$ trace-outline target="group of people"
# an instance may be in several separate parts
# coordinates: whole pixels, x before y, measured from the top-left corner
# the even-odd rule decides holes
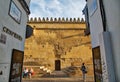
[[[34,70],[32,68],[28,69],[29,68],[24,68],[23,71],[23,78],[28,78],[26,77],[31,78],[32,76],[33,74],[34,76]]]

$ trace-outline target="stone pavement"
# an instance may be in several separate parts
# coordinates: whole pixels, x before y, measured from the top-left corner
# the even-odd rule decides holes
[[[38,79],[23,79],[22,82],[84,82],[79,78],[40,78]],[[85,81],[88,82],[95,82],[93,81]]]
[[[82,77],[71,77],[67,76],[67,74],[62,71],[55,71],[53,72],[49,75],[45,75],[44,77],[36,78],[30,78],[32,79],[26,78],[24,78],[23,77],[22,82],[83,82],[82,79]],[[94,82],[92,77],[87,77],[86,80],[86,82]]]

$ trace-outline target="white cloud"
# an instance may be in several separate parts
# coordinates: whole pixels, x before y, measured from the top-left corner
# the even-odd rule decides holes
[[[30,8],[31,12],[30,17],[54,17],[52,18],[57,17],[57,18],[60,17],[65,17],[72,18],[76,17],[74,18],[81,17],[79,18],[83,17],[82,12],[83,7],[84,9],[85,4],[85,0],[31,0],[31,3]]]

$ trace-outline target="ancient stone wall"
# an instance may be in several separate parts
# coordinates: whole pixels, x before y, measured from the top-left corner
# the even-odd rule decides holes
[[[42,18],[31,18],[28,23],[28,25],[29,25],[34,29],[33,34],[30,38],[26,39],[25,45],[25,49],[24,56],[25,54],[24,61],[24,65],[36,65],[45,66],[49,69],[51,70],[55,70],[55,60],[60,60],[61,64],[61,69],[68,68],[66,67],[74,66],[78,67],[82,64],[81,63],[85,62],[89,69],[93,72],[92,59],[91,44],[90,40],[90,36],[85,36],[84,32],[85,28],[85,22],[82,18],[80,21],[80,18],[76,19],[71,19],[65,18],[67,19],[61,18],[54,18],[54,21],[53,18],[47,19],[49,18],[44,19],[46,18],[40,19]]]

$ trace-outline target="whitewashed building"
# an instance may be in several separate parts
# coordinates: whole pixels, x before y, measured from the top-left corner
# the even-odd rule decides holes
[[[28,18],[28,16],[30,13],[29,8],[30,0],[0,0],[0,82],[21,82],[22,65],[24,53],[23,55],[24,47],[24,46],[26,31],[26,26]]]
[[[87,25],[89,29],[85,32],[88,34],[89,34],[89,31],[88,31],[90,28],[90,32],[92,40],[92,46],[93,56],[94,68],[95,78],[95,82],[120,82],[120,62],[119,64],[120,60],[120,0],[86,0],[86,5],[83,11],[84,15],[85,13],[86,22],[87,20]]]

